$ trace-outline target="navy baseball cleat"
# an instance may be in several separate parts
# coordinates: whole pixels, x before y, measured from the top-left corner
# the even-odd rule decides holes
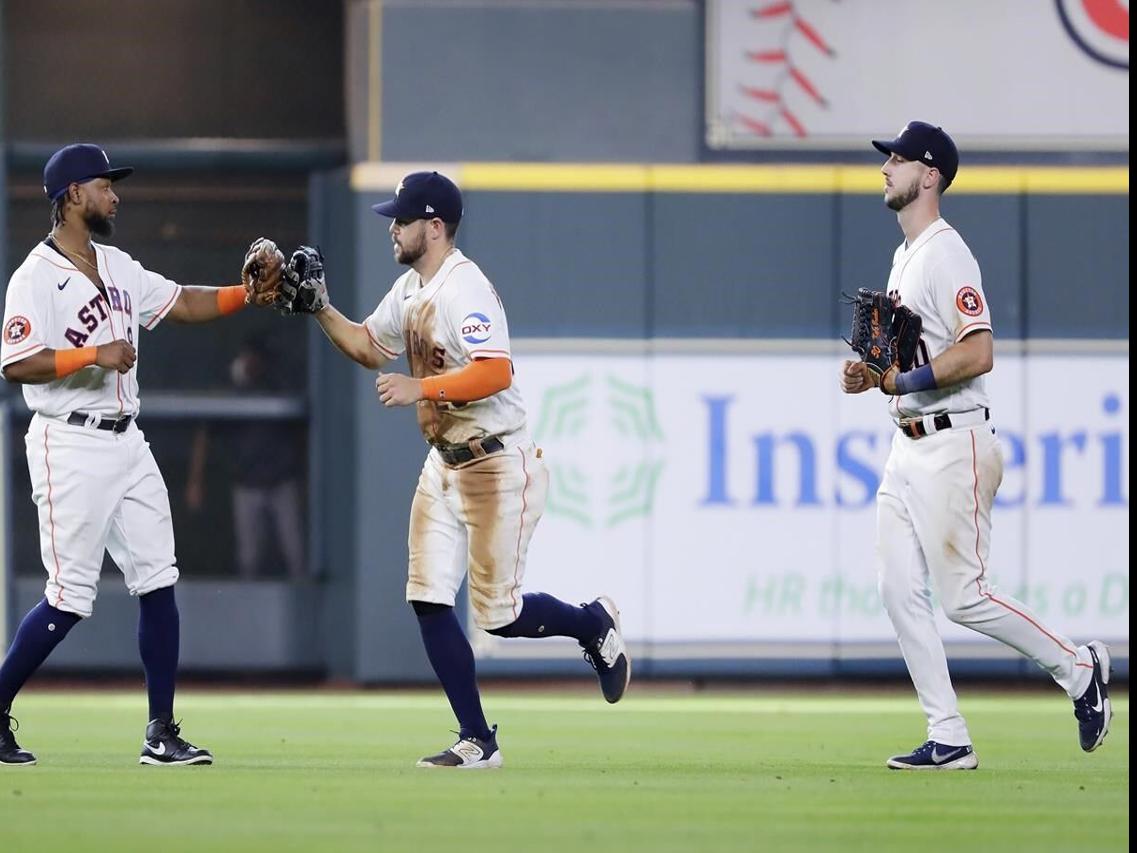
[[[37,763],[36,757],[31,753],[21,748],[16,741],[13,732],[13,723],[18,730],[18,723],[6,712],[0,712],[0,766],[31,766]]]
[[[1084,751],[1091,752],[1099,747],[1108,733],[1112,716],[1112,709],[1108,694],[1108,686],[1111,670],[1111,661],[1108,647],[1100,641],[1092,641],[1087,645],[1094,664],[1090,683],[1082,695],[1074,701],[1074,713],[1078,722],[1080,745]]]
[[[155,719],[148,724],[139,763],[144,765],[167,766],[196,765],[211,765],[214,757],[208,750],[196,747],[180,737],[180,725],[169,720]]]
[[[610,703],[617,703],[623,696],[631,677],[631,664],[620,629],[619,612],[614,602],[606,596],[602,596],[583,606],[593,611],[600,617],[603,627],[601,633],[591,642],[583,645],[583,656],[596,671],[604,698]]]
[[[454,745],[440,753],[420,759],[416,764],[417,767],[434,768],[485,769],[500,768],[503,763],[502,754],[496,742],[497,725],[493,725],[489,739],[484,740],[476,737],[460,737]]]
[[[888,759],[887,767],[891,769],[908,770],[972,770],[978,768],[978,759],[971,745],[959,746],[946,745],[930,740],[908,754],[895,756]]]

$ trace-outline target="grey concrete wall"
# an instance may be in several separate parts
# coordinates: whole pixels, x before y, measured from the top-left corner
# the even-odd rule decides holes
[[[875,194],[522,193],[476,190],[466,193],[467,218],[459,233],[459,245],[481,264],[505,301],[514,337],[710,337],[833,338],[846,331],[847,315],[837,301],[839,292],[863,286],[879,289],[887,279],[893,251],[903,238],[894,218]],[[942,203],[943,216],[961,232],[979,261],[998,338],[1129,338],[1129,203],[1127,195],[949,195]]]
[[[367,34],[376,31],[367,0],[349,5],[346,66],[349,82],[349,144],[353,160],[376,159],[368,144],[370,105],[361,95],[376,61],[381,69],[381,130],[378,156],[386,160],[468,160],[696,161],[701,138],[702,57],[700,5],[692,0],[547,0],[523,3],[386,0],[381,4],[381,50],[376,60]]]

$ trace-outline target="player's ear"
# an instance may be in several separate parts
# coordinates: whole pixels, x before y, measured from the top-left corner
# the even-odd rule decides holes
[[[81,198],[81,194],[79,186],[76,182],[69,185],[68,192],[69,198],[74,204],[78,204]]]

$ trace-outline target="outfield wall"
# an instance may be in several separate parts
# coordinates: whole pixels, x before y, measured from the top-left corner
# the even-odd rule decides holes
[[[894,216],[880,204],[880,173],[865,167],[671,167],[432,163],[465,187],[467,216],[457,242],[493,280],[508,309],[519,385],[552,474],[551,501],[531,547],[525,587],[584,601],[603,591],[618,599],[643,674],[902,672],[902,665],[875,590],[872,499],[892,433],[882,400],[840,395],[836,379],[848,319],[836,300],[841,290],[882,285],[899,235]],[[944,200],[944,214],[964,235],[980,260],[999,344],[992,384],[994,421],[1008,454],[1007,471],[995,520],[992,572],[1003,591],[1022,596],[1046,619],[1079,640],[1105,636],[1128,657],[1128,170],[972,169]],[[389,654],[394,637],[416,636],[402,596],[408,504],[425,450],[409,416],[377,407],[371,382],[317,342],[316,368],[328,435],[350,424],[350,441],[327,443],[315,468],[338,472],[325,486],[323,560],[358,596],[352,600],[358,648],[342,660],[360,679],[381,680],[413,674],[421,657],[409,646]],[[350,271],[356,287],[343,297],[356,318],[369,313],[401,270],[391,261],[387,223],[369,211],[414,164],[367,164],[321,179],[323,196],[339,200],[313,218],[316,234],[327,241],[329,269]],[[474,631],[483,670],[503,674],[571,672],[571,643],[501,641]],[[999,645],[945,623],[951,651],[980,673],[1021,666]]]

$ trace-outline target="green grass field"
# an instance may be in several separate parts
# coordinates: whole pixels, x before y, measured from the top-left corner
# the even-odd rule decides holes
[[[599,853],[603,851],[723,851],[872,850],[1029,851],[1126,850],[1128,845],[1129,745],[1128,692],[1114,695],[1114,724],[1104,746],[1090,756],[1079,751],[1071,707],[1060,693],[996,694],[964,689],[962,701],[981,762],[978,772],[905,773],[884,769],[884,758],[923,741],[923,720],[913,696],[906,691],[667,693],[637,685],[620,706],[606,706],[594,692],[534,693],[487,689],[486,710],[499,725],[505,768],[478,772],[416,769],[413,761],[452,742],[450,710],[435,692],[184,692],[177,702],[186,737],[216,754],[214,767],[154,768],[137,765],[146,709],[142,693],[26,691],[15,706],[21,744],[37,753],[40,764],[30,768],[0,768],[0,849],[3,853],[233,851],[348,851]]]

